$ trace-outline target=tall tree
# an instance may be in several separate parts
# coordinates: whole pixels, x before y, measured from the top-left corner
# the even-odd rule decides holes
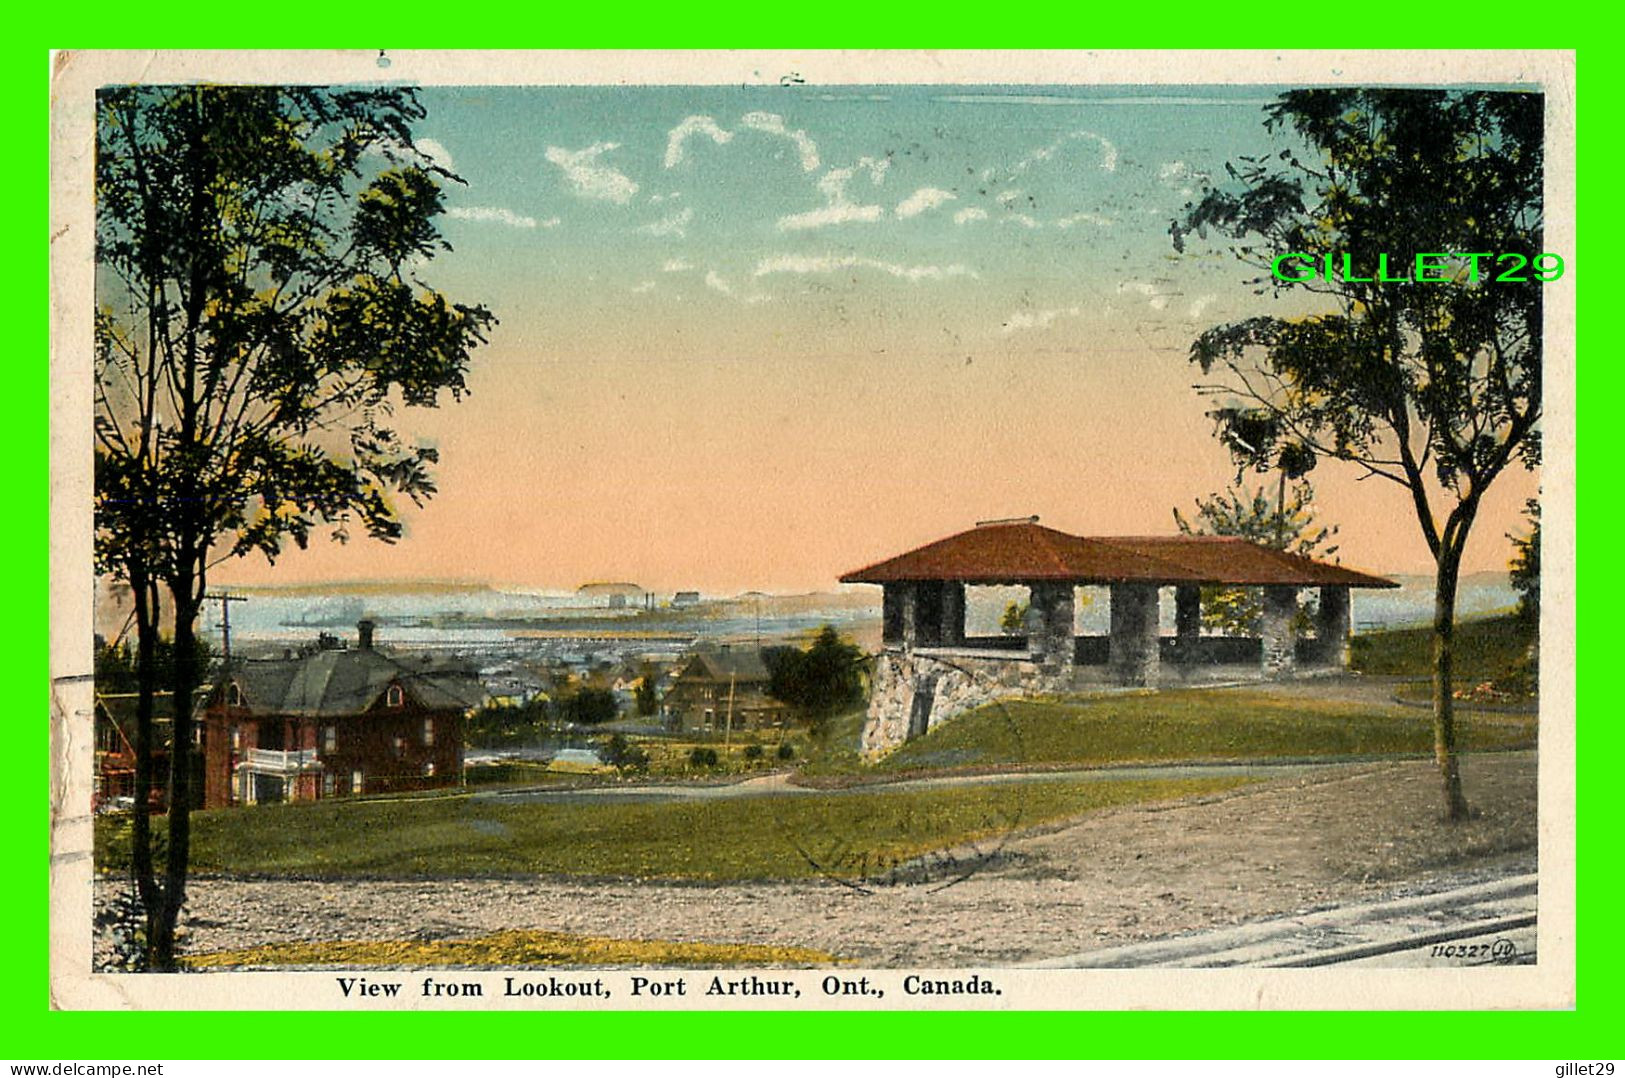
[[[203,672],[196,663],[195,630],[210,568],[225,558],[259,553],[274,561],[288,539],[303,547],[319,526],[391,541],[402,533],[392,494],[420,502],[432,494],[432,447],[409,444],[389,424],[398,406],[434,406],[444,394],[460,399],[470,355],[494,321],[487,309],[452,302],[419,281],[418,270],[448,246],[436,230],[443,181],[458,178],[415,147],[411,128],[425,114],[412,89],[334,90],[308,87],[114,87],[98,93],[96,183],[95,456],[97,569],[129,583],[134,597],[140,687],[134,863],[151,968],[174,968],[174,928],[184,898],[189,849],[193,699]],[[145,797],[151,782],[151,701],[161,600],[173,627],[174,747],[165,863],[161,881],[153,863]]]
[[[1455,603],[1462,556],[1486,491],[1509,466],[1537,467],[1540,454],[1542,344],[1540,279],[1496,258],[1501,253],[1532,259],[1542,250],[1543,99],[1536,93],[1425,90],[1323,89],[1287,92],[1266,109],[1265,128],[1291,140],[1284,149],[1229,166],[1230,187],[1206,191],[1171,228],[1176,248],[1191,234],[1222,233],[1239,259],[1261,271],[1254,285],[1307,299],[1288,317],[1256,317],[1208,329],[1193,344],[1189,358],[1214,380],[1198,388],[1222,398],[1214,414],[1223,440],[1242,463],[1271,467],[1283,457],[1340,459],[1403,490],[1437,568],[1433,625],[1435,751],[1450,819],[1468,816],[1457,760],[1452,700]],[[1381,279],[1417,275],[1410,283]]]

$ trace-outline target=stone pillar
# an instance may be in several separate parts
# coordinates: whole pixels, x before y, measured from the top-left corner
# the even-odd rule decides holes
[[[1069,677],[1074,666],[1075,649],[1073,628],[1074,614],[1074,587],[1069,583],[1045,583],[1029,584],[1030,599],[1029,604],[1029,650],[1044,676]]]
[[[1114,584],[1110,591],[1110,664],[1115,678],[1120,684],[1147,686],[1155,684],[1160,666],[1158,627],[1158,590],[1154,585],[1134,584]]]
[[[912,585],[907,583],[888,583],[883,586],[883,645],[898,647],[904,646],[909,618],[909,601]]]
[[[956,582],[943,583],[942,616],[939,638],[943,645],[952,647],[963,646],[965,639],[965,626],[966,592],[964,584]]]
[[[1175,588],[1176,608],[1176,631],[1177,653],[1181,662],[1190,663],[1196,661],[1200,644],[1201,613],[1200,606],[1200,587],[1196,585],[1180,585]]]
[[[1298,603],[1296,587],[1276,585],[1264,588],[1261,620],[1262,652],[1262,672],[1267,676],[1290,673],[1296,665],[1296,648]]]
[[[1347,668],[1349,659],[1349,640],[1351,625],[1350,588],[1346,585],[1328,585],[1320,587],[1317,620],[1318,651],[1320,661],[1335,668]]]

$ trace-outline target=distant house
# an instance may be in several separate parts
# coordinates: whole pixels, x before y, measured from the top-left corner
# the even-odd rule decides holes
[[[701,602],[699,591],[680,591],[675,593],[672,603],[673,607],[687,607],[697,605]]]
[[[135,758],[137,693],[96,693],[94,710],[95,769],[93,779],[93,809],[120,807],[133,803],[135,788]],[[149,805],[155,811],[166,811],[173,736],[172,705],[169,695],[160,693],[154,700],[152,765],[153,769]]]
[[[452,785],[460,781],[466,714],[484,701],[484,691],[472,671],[435,665],[430,660],[385,654],[373,647],[372,622],[362,621],[358,648],[328,648],[298,657],[238,663],[215,687],[202,712],[204,807],[405,791]]]
[[[663,701],[663,710],[669,725],[680,730],[713,730],[755,728],[781,725],[789,711],[786,705],[768,695],[770,675],[759,650],[724,648],[699,651],[691,657],[674,680]]]

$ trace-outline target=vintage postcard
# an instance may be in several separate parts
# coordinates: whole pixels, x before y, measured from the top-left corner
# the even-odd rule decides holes
[[[53,122],[52,1000],[58,1008],[363,1009],[1553,1008],[1574,1003],[1574,69],[1572,53],[83,53],[57,57]]]

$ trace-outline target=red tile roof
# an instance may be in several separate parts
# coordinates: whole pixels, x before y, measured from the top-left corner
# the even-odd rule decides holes
[[[1043,581],[1095,584],[1124,583],[1343,586],[1372,588],[1399,587],[1394,581],[1265,547],[1240,538],[1205,536],[1137,537],[1079,537],[1037,524],[1036,518],[991,522],[841,576],[841,582],[858,583],[947,580],[976,584],[1010,584]]]

